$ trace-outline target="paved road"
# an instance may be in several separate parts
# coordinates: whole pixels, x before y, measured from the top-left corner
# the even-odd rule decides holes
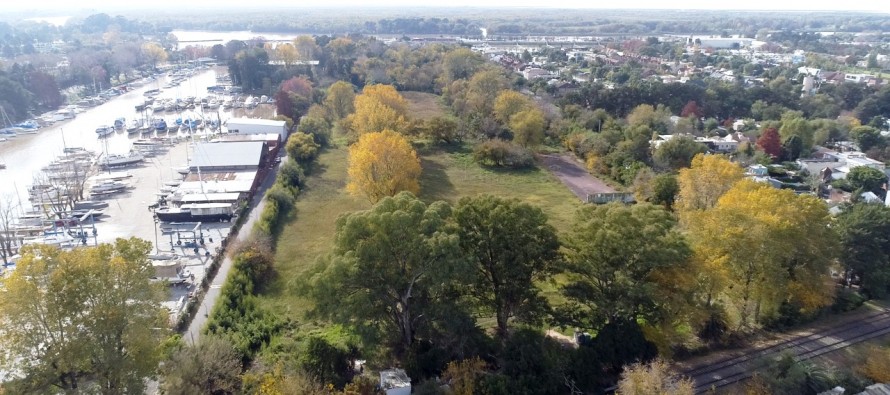
[[[225,256],[222,263],[207,292],[187,331],[183,336],[187,344],[194,344],[200,340],[201,333],[220,295],[222,286],[225,282],[233,263],[227,251],[224,251]],[[237,236],[238,243],[245,241],[250,237],[255,222],[262,212],[265,205],[264,194],[266,190],[274,184],[280,164],[278,164],[267,175],[251,202],[248,218],[241,228]],[[287,157],[281,157],[281,163],[285,161]]]
[[[884,309],[857,318],[815,331],[798,335],[770,346],[747,351],[743,354],[705,363],[688,371],[684,373],[696,382],[695,392],[701,393],[733,384],[747,379],[756,371],[763,368],[766,362],[786,353],[800,360],[805,360],[842,349],[867,340],[890,333],[890,310]]]
[[[595,193],[612,193],[617,192],[602,181],[593,176],[577,162],[574,158],[569,155],[550,154],[548,155],[540,155],[542,161],[549,171],[559,179],[577,196],[583,201],[587,202],[587,195]]]

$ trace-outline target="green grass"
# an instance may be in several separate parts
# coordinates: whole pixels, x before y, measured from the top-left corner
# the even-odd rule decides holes
[[[276,255],[277,278],[261,295],[262,303],[278,315],[290,318],[306,331],[322,326],[304,320],[304,315],[312,303],[296,295],[297,280],[303,278],[319,256],[326,254],[332,246],[336,220],[341,214],[369,208],[371,203],[351,196],[345,191],[347,150],[345,146],[324,150],[306,183],[306,187],[298,198],[291,221],[285,225],[278,240]],[[436,149],[420,153],[422,162],[421,198],[429,202],[440,200],[456,203],[461,197],[486,193],[520,200],[541,207],[550,218],[550,223],[561,232],[568,230],[575,211],[581,206],[580,201],[550,173],[543,169],[512,171],[482,168],[473,161],[471,151],[465,147],[448,149]],[[557,297],[555,285],[542,283],[546,295],[552,298]]]
[[[445,110],[442,105],[439,96],[430,93],[410,91],[400,92],[404,98],[408,101],[408,110],[411,117],[418,120],[426,120],[438,116],[445,116]]]

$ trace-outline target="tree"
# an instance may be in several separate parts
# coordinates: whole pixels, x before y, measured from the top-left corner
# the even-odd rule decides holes
[[[415,343],[418,331],[429,325],[434,313],[433,308],[445,299],[441,292],[465,271],[457,269],[461,263],[459,240],[447,223],[452,210],[444,201],[427,205],[407,191],[392,197],[386,197],[369,210],[344,215],[337,219],[333,251],[329,259],[318,266],[319,272],[311,276],[311,283],[304,288],[315,303],[314,312],[335,322],[354,328],[372,344],[381,339],[395,345],[398,353],[408,351]]]
[[[670,318],[664,313],[677,306],[669,306],[669,301],[676,298],[671,294],[689,292],[681,287],[682,277],[691,275],[689,261],[691,251],[683,237],[675,228],[675,220],[670,213],[659,207],[644,203],[628,207],[616,203],[600,206],[587,206],[580,209],[565,242],[568,278],[561,292],[570,301],[561,311],[569,324],[582,328],[598,330],[608,322],[622,322],[642,319],[654,324]]]
[[[675,171],[690,166],[692,160],[696,155],[705,153],[707,149],[704,145],[697,142],[692,137],[682,136],[676,136],[658,146],[653,153],[653,159],[656,166],[661,169],[668,171]]]
[[[636,363],[625,368],[618,385],[617,393],[624,395],[694,395],[695,384],[691,379],[678,375],[671,370],[667,362],[661,359],[657,359],[646,364]]]
[[[847,175],[846,179],[854,190],[870,191],[878,194],[882,194],[882,188],[887,182],[887,176],[883,171],[865,166],[858,166],[851,169]]]
[[[445,116],[436,116],[426,120],[423,129],[424,134],[435,142],[442,142],[446,144],[461,141],[462,137],[459,124],[454,118]]]
[[[782,145],[782,149],[783,153],[782,158],[787,161],[795,161],[800,157],[803,150],[803,143],[799,136],[791,135]]]
[[[882,148],[887,144],[884,138],[877,129],[869,126],[859,126],[853,128],[850,132],[850,137],[856,142],[859,147],[861,152],[866,152],[876,147],[878,148]]]
[[[309,163],[317,157],[320,146],[316,143],[314,138],[311,134],[299,133],[294,133],[289,137],[285,147],[288,156],[299,163],[304,165]]]
[[[196,345],[184,347],[174,352],[170,359],[163,364],[161,371],[162,376],[161,387],[164,393],[170,395],[184,395],[201,393],[208,394],[235,394],[241,389],[242,356],[229,343],[226,339],[216,336],[206,336]]]
[[[780,158],[782,154],[782,147],[778,130],[772,127],[768,127],[761,134],[756,143],[757,147],[759,148],[772,158],[776,160]]]
[[[275,49],[275,55],[283,64],[285,69],[288,69],[297,62],[298,58],[298,54],[296,48],[292,44],[288,43],[284,43],[276,46]]]
[[[387,196],[393,196],[402,191],[419,193],[420,160],[408,141],[398,133],[388,130],[380,132],[363,134],[359,139],[349,150],[348,179],[347,190],[357,196],[364,196],[374,203]]]
[[[685,118],[691,117],[700,118],[703,114],[702,110],[694,100],[688,102],[683,108],[680,113],[680,117]]]
[[[740,166],[719,155],[700,155],[694,157],[689,168],[680,170],[677,180],[680,186],[677,202],[678,208],[682,210],[700,210],[713,207],[721,196],[737,182],[744,178],[744,171]]]
[[[311,135],[319,146],[326,146],[329,144],[331,137],[332,126],[325,118],[314,115],[306,115],[301,119],[296,131],[299,133]]]
[[[118,239],[115,243],[64,251],[49,245],[24,246],[15,271],[0,281],[4,296],[0,301],[0,319],[4,324],[1,329],[6,356],[4,369],[21,372],[24,392],[47,392],[52,386],[65,391],[81,389],[87,376],[96,387],[96,391],[105,394],[142,393],[145,385],[144,379],[154,372],[158,363],[161,339],[166,336],[167,314],[161,303],[163,296],[161,287],[150,282],[154,269],[147,257],[152,245],[144,240],[134,239]]]
[[[297,54],[297,60],[306,61],[316,60],[320,49],[315,41],[315,39],[310,36],[302,35],[304,36],[299,36],[293,41],[293,45]]]
[[[509,125],[514,134],[514,140],[524,147],[535,146],[539,145],[543,142],[544,136],[545,121],[543,113],[535,108],[518,112],[510,117]]]
[[[788,305],[800,312],[808,312],[832,303],[834,287],[829,276],[829,268],[836,255],[837,236],[829,225],[830,216],[824,202],[814,196],[797,195],[791,190],[773,188],[765,184],[743,179],[736,183],[719,200],[713,208],[688,217],[686,223],[691,239],[695,241],[696,260],[705,263],[706,268],[701,282],[707,290],[709,303],[713,300],[725,301],[739,330],[761,322],[766,318],[777,318],[781,305]]]
[[[337,81],[329,87],[325,96],[324,104],[335,121],[344,118],[355,111],[354,104],[355,97],[354,88],[350,83],[343,81]]]
[[[386,130],[390,130],[402,133],[406,132],[409,126],[407,118],[407,101],[390,85],[369,85],[364,88],[362,94],[355,98],[355,111],[350,117],[352,130],[359,135]]]
[[[445,54],[442,61],[442,75],[441,77],[443,86],[450,85],[453,81],[461,79],[468,79],[473,76],[476,72],[486,61],[481,56],[468,48],[459,47],[452,50]]]
[[[494,106],[494,114],[496,119],[504,124],[508,124],[512,116],[527,109],[534,108],[534,103],[525,95],[513,90],[503,90],[497,97]]]
[[[507,200],[488,195],[461,199],[454,211],[454,219],[457,225],[462,252],[471,262],[473,275],[467,290],[484,312],[494,312],[499,335],[503,338],[507,336],[509,320],[518,316],[524,321],[534,322],[541,311],[546,310],[547,303],[536,286],[536,282],[543,280],[555,271],[559,245],[554,228],[547,223],[547,218],[541,209],[515,200]]]
[[[778,132],[785,142],[792,136],[800,137],[804,152],[809,152],[809,150],[813,148],[814,140],[814,130],[810,126],[808,121],[800,116],[800,112],[787,112],[782,118],[782,125]]]
[[[849,281],[854,278],[858,278],[863,291],[876,298],[881,298],[887,295],[890,284],[890,208],[880,204],[857,203],[849,207],[837,216],[837,230],[841,247],[840,259],[845,269],[845,281]]]
[[[158,64],[167,61],[168,55],[166,51],[163,47],[156,43],[150,42],[146,42],[142,47],[143,56],[147,59],[152,66],[153,69],[156,69]]]
[[[5,267],[10,262],[9,260],[14,254],[16,244],[15,235],[15,222],[18,205],[14,195],[10,194],[4,194],[0,199],[0,257]]]

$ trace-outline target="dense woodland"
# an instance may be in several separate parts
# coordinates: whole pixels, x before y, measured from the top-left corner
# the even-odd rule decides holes
[[[130,316],[114,309],[116,319],[80,315],[75,303],[102,299],[74,292],[48,265],[90,261],[75,254],[46,260],[32,259],[1,285],[17,292],[0,305],[1,318],[34,326],[47,317],[27,315],[28,292],[47,289],[41,305],[71,297],[74,301],[51,313],[73,324],[50,329],[78,332],[48,352],[34,336],[16,336],[16,355],[35,357],[9,388],[38,392],[94,386],[105,394],[138,389],[148,373],[143,361],[164,360],[157,377],[164,394],[375,393],[373,378],[354,367],[362,359],[370,372],[397,365],[408,372],[418,393],[546,394],[597,393],[617,383],[622,394],[693,393],[689,383],[671,373],[666,360],[743,344],[759,331],[777,331],[861,306],[867,299],[885,298],[890,288],[889,208],[852,199],[836,217],[819,197],[746,179],[745,164],[783,165],[770,170],[786,172],[818,146],[851,139],[869,154],[887,160],[889,141],[879,133],[890,114],[890,87],[875,89],[855,84],[826,85],[817,95],[800,99],[800,83],[789,66],[758,71],[769,81],[756,87],[697,78],[684,85],[647,82],[635,65],[603,72],[616,86],[594,83],[561,97],[464,47],[384,42],[359,36],[304,36],[276,47],[259,39],[214,46],[207,53],[225,63],[234,82],[249,91],[274,93],[277,114],[295,130],[285,145],[288,156],[266,197],[267,205],[253,230],[254,240],[233,250],[235,264],[199,345],[187,346],[175,335],[163,342],[158,334],[132,346],[119,336],[134,327],[101,326]],[[638,204],[582,205],[568,223],[557,223],[539,206],[515,196],[475,195],[451,201],[425,198],[421,182],[425,156],[432,152],[464,153],[472,166],[511,175],[536,169],[539,152],[570,152],[596,176],[635,194]],[[331,244],[299,277],[283,279],[275,252],[290,243],[282,229],[307,214],[294,208],[324,168],[319,157],[339,149],[348,151],[344,192],[367,204],[365,210],[329,214],[336,225]],[[852,369],[831,371],[805,361],[777,360],[741,390],[751,393],[816,393],[842,384],[851,391],[888,379],[880,365],[890,357],[887,347],[867,351]],[[752,139],[733,156],[710,154],[690,136],[724,136],[735,119],[753,120],[741,132]],[[137,273],[145,268],[145,246],[132,241],[96,250],[102,259]],[[406,92],[435,94],[442,113],[422,120],[411,112]],[[852,172],[841,189],[882,194],[879,178],[867,170]],[[96,325],[96,333],[118,334],[92,358],[77,357],[97,340],[77,330],[80,325]],[[285,294],[310,306],[303,316],[284,315],[270,298]],[[116,355],[112,346],[153,356],[132,365],[110,363],[103,357]],[[653,150],[650,141],[658,134],[682,134]],[[575,347],[544,330],[579,335]],[[150,306],[154,288],[134,280],[144,299]],[[717,55],[699,60],[709,65],[735,60]],[[79,274],[89,276],[96,267],[82,263]],[[665,375],[653,388],[640,383]],[[301,65],[303,60],[318,60],[318,66]],[[139,314],[149,323],[151,308]],[[42,278],[57,286],[42,289]]]

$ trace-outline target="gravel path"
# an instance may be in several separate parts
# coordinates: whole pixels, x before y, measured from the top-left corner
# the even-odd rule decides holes
[[[546,155],[540,155],[540,158],[548,170],[558,178],[577,196],[583,201],[587,202],[587,195],[595,193],[614,193],[616,190],[608,186],[601,180],[593,176],[576,161],[572,156],[564,154],[550,154]]]

